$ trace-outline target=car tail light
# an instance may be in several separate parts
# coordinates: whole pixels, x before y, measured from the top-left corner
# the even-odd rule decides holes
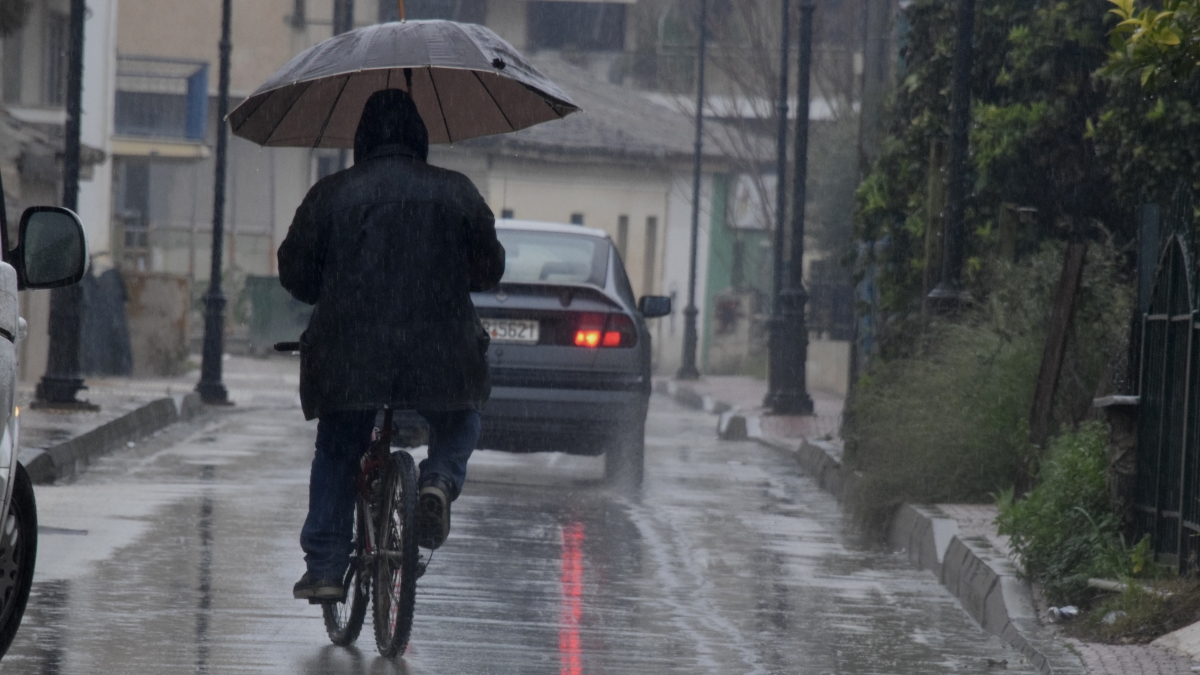
[[[606,314],[595,314],[587,313],[580,316],[574,336],[574,345],[587,348],[605,348],[632,347],[636,345],[637,339],[636,327],[631,318],[626,315],[618,313]]]

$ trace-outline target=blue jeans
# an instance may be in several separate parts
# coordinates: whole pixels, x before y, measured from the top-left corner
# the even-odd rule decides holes
[[[310,478],[309,510],[300,538],[310,576],[319,579],[342,579],[348,565],[352,546],[353,513],[361,458],[368,448],[377,411],[335,411],[319,418],[315,452]],[[456,498],[465,480],[467,463],[480,436],[480,414],[474,410],[453,411],[417,411],[430,425],[429,457],[420,463],[421,483],[427,481],[433,473],[448,478],[454,489],[451,499]]]

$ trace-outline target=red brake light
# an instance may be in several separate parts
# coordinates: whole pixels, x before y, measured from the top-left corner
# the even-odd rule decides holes
[[[637,342],[636,326],[630,317],[621,313],[584,313],[579,315],[575,328],[573,342],[574,346],[589,348],[605,348],[634,347]]]
[[[578,330],[575,336],[575,345],[583,347],[594,348],[598,347],[601,342],[601,331],[597,330]]]

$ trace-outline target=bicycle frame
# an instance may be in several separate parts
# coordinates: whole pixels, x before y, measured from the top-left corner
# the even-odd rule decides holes
[[[378,496],[371,483],[373,478],[385,468],[390,458],[390,450],[392,434],[393,410],[386,409],[383,425],[378,435],[372,442],[363,458],[362,467],[358,477],[358,493],[360,498],[372,511],[378,507]],[[375,513],[369,512],[366,518],[366,536],[363,541],[364,562],[372,562],[376,556],[378,534],[375,530]]]

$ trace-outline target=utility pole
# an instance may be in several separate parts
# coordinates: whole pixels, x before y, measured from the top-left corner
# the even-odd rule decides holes
[[[229,405],[228,392],[222,381],[224,331],[224,310],[226,303],[221,287],[228,134],[226,118],[229,106],[231,42],[231,0],[222,0],[222,31],[219,46],[219,83],[216,148],[210,285],[204,298],[205,308],[205,326],[201,373],[201,379],[196,388],[205,403]]]
[[[813,414],[813,402],[806,388],[806,369],[808,334],[805,317],[805,309],[808,297],[803,282],[803,268],[808,140],[810,101],[810,83],[813,28],[813,17],[816,7],[810,0],[802,0],[799,42],[798,73],[798,107],[794,157],[791,250],[786,287],[781,291],[777,304],[779,311],[772,321],[771,350],[769,357],[771,388],[765,403],[775,414]]]
[[[705,85],[705,69],[707,34],[707,0],[700,0],[701,6],[699,29],[696,119],[692,217],[689,268],[688,304],[684,311],[685,323],[682,362],[676,376],[679,380],[697,380],[700,375],[696,365],[697,349],[698,344],[697,321],[698,310],[695,304],[698,242],[699,228],[703,139],[703,113]]]
[[[53,290],[51,294],[50,339],[47,371],[37,386],[34,407],[98,410],[98,406],[76,398],[78,392],[86,388],[81,372],[80,356],[82,313],[82,286],[78,284]],[[84,27],[86,8],[85,0],[71,0],[69,17],[68,66],[66,89],[67,118],[64,130],[65,141],[64,145],[63,206],[77,213],[81,164],[81,133]]]
[[[970,105],[970,81],[974,26],[974,0],[959,0],[956,27],[956,38],[952,69],[950,121],[947,169],[947,204],[943,238],[942,277],[940,282],[927,296],[935,307],[943,311],[952,311],[971,299],[961,282],[965,233],[965,205],[967,181]]]
[[[790,84],[789,80],[790,20],[790,8],[792,0],[781,0],[782,9],[781,28],[781,52],[779,96],[777,110],[778,121],[777,130],[776,195],[777,199],[773,254],[772,315],[768,325],[768,350],[771,365],[777,362],[776,355],[781,353],[783,347],[779,343],[782,337],[781,322],[781,295],[783,288],[784,268],[785,226],[787,211],[787,194],[784,187],[786,183],[789,97]],[[768,392],[762,405],[772,408],[781,384],[778,369],[771,367],[768,372]]]

